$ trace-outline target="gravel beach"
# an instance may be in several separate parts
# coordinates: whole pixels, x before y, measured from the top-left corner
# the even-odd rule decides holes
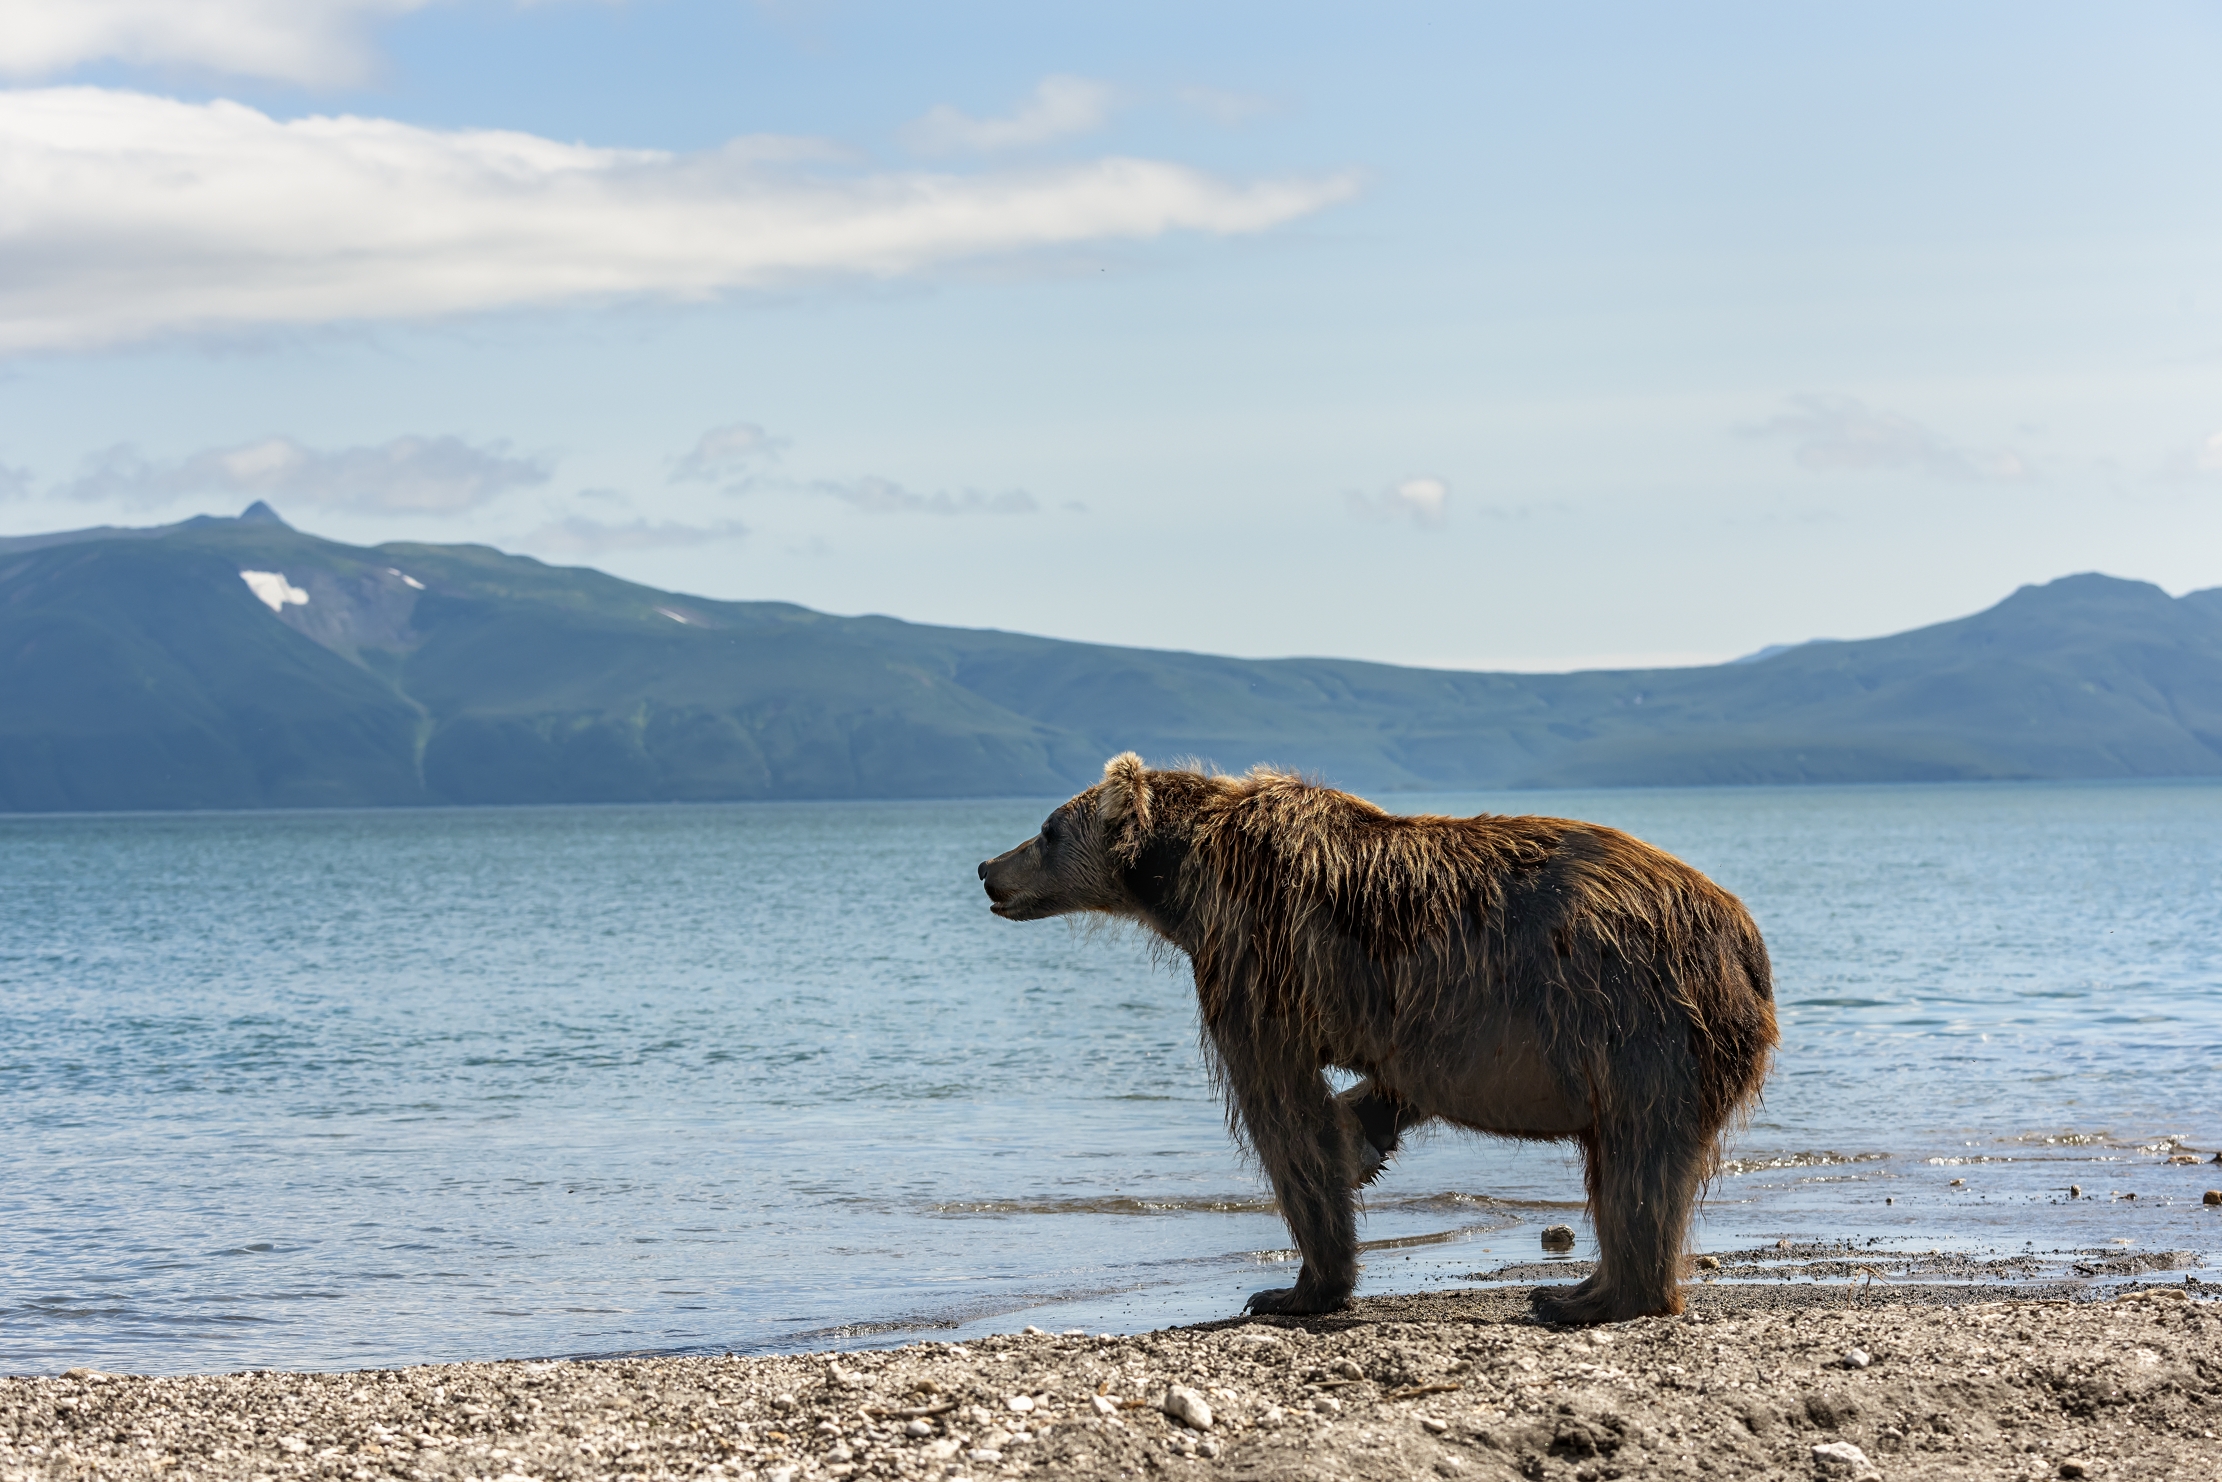
[[[1524,1287],[1370,1298],[1326,1319],[1233,1321],[1126,1336],[1039,1333],[809,1356],[636,1358],[455,1364],[382,1371],[139,1378],[90,1372],[0,1380],[0,1482],[53,1478],[751,1479],[1071,1477],[1605,1479],[1623,1477],[2222,1477],[2222,1287],[2190,1278],[2105,1296],[2071,1284],[1709,1282],[1693,1286],[1688,1314],[1584,1331],[1541,1328],[1526,1318]]]

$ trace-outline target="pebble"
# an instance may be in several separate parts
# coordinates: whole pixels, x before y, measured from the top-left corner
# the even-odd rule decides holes
[[[2063,1478],[2087,1478],[2094,1474],[2089,1462],[2079,1459],[2065,1459],[2058,1465],[2058,1475]]]
[[[1722,1264],[1718,1257],[1710,1255],[1700,1255],[1695,1258],[1693,1264],[1696,1269],[1703,1270],[1721,1270]]]
[[[1814,1462],[1825,1470],[1851,1472],[1856,1475],[1868,1473],[1873,1469],[1865,1453],[1857,1446],[1849,1442],[1838,1441],[1817,1444],[1811,1449]]]
[[[1019,1394],[1008,1397],[1005,1402],[1009,1410],[1021,1414],[1031,1413],[1036,1407],[1036,1403],[1029,1395]]]
[[[1845,1367],[1853,1369],[1866,1369],[1872,1362],[1872,1355],[1864,1349],[1854,1347],[1845,1351],[1842,1356],[1842,1362]]]
[[[1170,1385],[1161,1408],[1168,1415],[1199,1431],[1208,1431],[1213,1426],[1213,1414],[1209,1403],[1201,1393],[1185,1386]]]
[[[2222,1189],[2210,1189],[2205,1191],[2202,1203],[2207,1206],[2222,1206]]]
[[[2070,1198],[2080,1198],[2083,1192],[2080,1185],[2070,1185],[2068,1192]]]
[[[1560,1251],[1572,1249],[1576,1242],[1576,1233],[1572,1226],[1561,1224],[1546,1226],[1541,1233],[1541,1245],[1545,1250]]]
[[[1450,1428],[1448,1422],[1434,1416],[1424,1416],[1420,1418],[1421,1427],[1432,1433],[1440,1435],[1446,1432]]]
[[[1335,1376],[1352,1380],[1361,1380],[1365,1377],[1363,1369],[1352,1359],[1345,1357],[1336,1360],[1328,1366],[1328,1371]]]
[[[1963,1178],[1955,1178],[1950,1181],[1950,1186],[1955,1187],[1961,1187],[1965,1186],[1966,1180]]]
[[[923,1419],[912,1419],[906,1425],[904,1429],[906,1435],[916,1438],[929,1436],[934,1433],[934,1428],[931,1423]]]
[[[1119,1407],[1118,1397],[1100,1394],[1091,1397],[1091,1405],[1098,1414],[1108,1416],[1116,1413]]]

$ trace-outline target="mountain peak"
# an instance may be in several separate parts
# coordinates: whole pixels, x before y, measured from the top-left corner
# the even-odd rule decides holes
[[[237,518],[240,523],[249,524],[275,525],[281,528],[291,528],[267,502],[258,499],[248,506]]]

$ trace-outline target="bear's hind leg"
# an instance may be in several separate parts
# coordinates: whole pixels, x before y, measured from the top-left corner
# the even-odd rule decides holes
[[[1570,1325],[1621,1321],[1642,1316],[1675,1314],[1683,1310],[1680,1283],[1681,1257],[1696,1196],[1710,1155],[1711,1139],[1693,1139],[1687,1130],[1674,1130],[1671,1115],[1585,1134],[1582,1140],[1591,1219],[1600,1245],[1597,1270],[1577,1286],[1538,1289],[1532,1303],[1541,1321]]]

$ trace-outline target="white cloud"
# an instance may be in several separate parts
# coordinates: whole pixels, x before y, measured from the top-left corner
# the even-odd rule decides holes
[[[550,471],[538,460],[510,456],[504,447],[480,448],[452,436],[406,437],[378,446],[319,451],[282,438],[199,452],[176,462],[150,462],[127,444],[98,455],[87,472],[58,491],[71,498],[147,507],[194,495],[250,496],[283,503],[365,511],[450,514],[481,505],[511,489],[545,482]]]
[[[1238,127],[1278,110],[1278,105],[1269,98],[1199,86],[1190,86],[1179,90],[1175,96],[1182,105],[1226,127]]]
[[[1792,399],[1792,409],[1744,430],[1747,435],[1792,441],[1798,464],[1813,471],[1860,471],[1913,469],[1939,477],[1962,480],[2017,481],[2031,476],[2023,457],[2009,450],[1981,451],[1964,448],[1916,422],[1849,397],[1807,395]]]
[[[1445,524],[1449,491],[1447,482],[1437,477],[1414,477],[1397,483],[1371,498],[1354,491],[1346,494],[1346,501],[1352,512],[1363,518],[1384,521],[1408,518],[1423,528],[1438,529]]]
[[[429,0],[0,0],[0,76],[28,79],[57,75],[87,62],[115,61],[133,65],[182,68],[317,86],[362,82],[376,61],[364,33],[374,22],[420,8]]]
[[[1016,489],[994,494],[970,489],[955,495],[942,490],[929,495],[917,493],[891,481],[873,476],[847,481],[819,481],[807,486],[810,490],[842,501],[867,514],[926,513],[941,515],[984,514],[1024,514],[1036,512],[1040,506],[1031,494]]]
[[[2210,478],[2222,475],[2222,431],[2218,431],[2191,448],[2180,449],[2165,460],[2164,478]],[[0,491],[5,489],[4,471],[0,471]]]
[[[1234,183],[1170,162],[1118,157],[1025,172],[852,174],[785,168],[808,141],[745,139],[699,154],[595,148],[506,131],[436,131],[388,120],[342,116],[280,121],[233,102],[194,104],[102,88],[0,91],[0,352],[96,346],[173,332],[431,315],[623,297],[702,299],[727,290],[833,275],[894,278],[962,258],[1186,231],[1233,235],[1268,229],[1351,196],[1356,181],[1346,176]]]
[[[1115,96],[1113,90],[1104,84],[1073,76],[1055,75],[1043,78],[1030,98],[1008,117],[978,119],[947,105],[938,106],[902,129],[903,143],[921,153],[995,152],[1031,146],[1069,135],[1092,132],[1105,123]]]
[[[705,525],[637,520],[623,524],[609,524],[578,516],[548,523],[519,538],[517,544],[525,549],[560,554],[592,556],[612,552],[694,546],[709,541],[740,539],[748,533],[746,526],[732,520]]]
[[[738,480],[754,466],[774,458],[787,446],[787,440],[770,435],[760,424],[737,421],[707,430],[689,453],[680,458],[670,478],[672,482],[690,481],[716,483]]]
[[[0,501],[28,498],[31,492],[31,475],[29,469],[0,464]]]

